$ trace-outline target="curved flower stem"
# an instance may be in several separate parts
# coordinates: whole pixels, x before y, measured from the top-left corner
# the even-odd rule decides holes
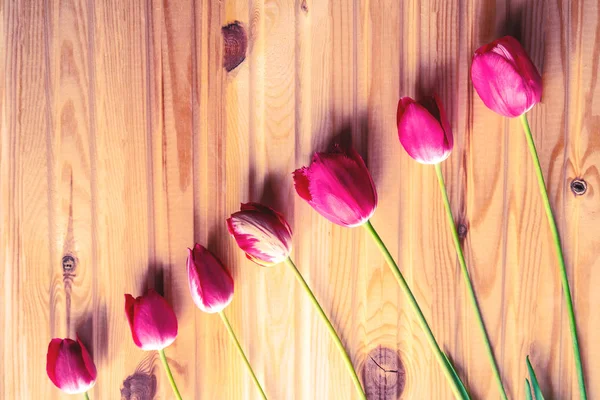
[[[454,220],[441,168],[441,164],[437,163],[435,168],[446,212],[451,229],[452,236],[461,269],[466,285],[469,298],[477,318],[477,324],[484,340],[487,356],[492,367],[501,395],[502,399],[507,400],[507,395],[503,386],[501,376],[494,355],[487,333],[471,280],[469,274],[463,252],[460,243],[458,232]]]
[[[172,388],[175,395],[178,400],[182,400],[181,394],[180,393],[175,382],[171,371],[163,348],[158,351],[160,358],[168,377],[170,383]]]
[[[84,392],[83,395],[84,395],[84,399],[89,400],[89,396],[87,392]]]
[[[340,353],[352,378],[352,379],[360,398],[366,400],[367,398],[351,360],[333,326],[308,285],[295,265],[289,256],[284,262],[287,264],[294,273],[298,281],[301,285],[315,307],[326,326]]]
[[[267,397],[258,379],[255,374],[253,369],[240,344],[234,331],[223,311],[221,311],[218,313],[227,329],[229,334],[240,354],[251,376],[261,395],[263,399],[267,400]]]
[[[450,383],[454,396],[458,399],[469,399],[469,396],[460,380],[453,369],[446,356],[439,346],[410,288],[389,251],[369,220],[363,225],[370,234],[381,251],[397,281],[408,299],[409,303],[416,315],[419,323],[424,332],[429,343],[446,377]]]
[[[521,114],[520,119],[524,129],[528,145],[534,165],[540,192],[552,234],[555,248],[558,257],[560,276],[566,302],[573,349],[581,399],[586,400],[587,398],[583,370],[580,353],[575,316],[573,308],[573,303],[563,254],[559,234],[551,207],[540,163],[527,118],[526,114]]]

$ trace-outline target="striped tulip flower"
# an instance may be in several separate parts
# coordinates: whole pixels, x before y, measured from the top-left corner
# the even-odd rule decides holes
[[[192,298],[197,307],[201,310],[208,313],[214,313],[222,311],[232,300],[234,291],[234,283],[233,278],[217,257],[200,244],[196,244],[193,250],[188,248],[187,270],[189,287]]]
[[[68,394],[79,394],[84,393],[91,389],[94,385],[97,377],[97,371],[93,361],[86,348],[80,340],[64,339],[55,338],[51,340],[48,347],[46,371],[49,378],[57,388]]]
[[[247,258],[262,266],[271,266],[282,262],[288,258],[292,248],[292,231],[285,219],[280,213],[264,205],[257,203],[247,203],[241,205],[240,211],[233,213],[227,221],[228,232],[235,238],[238,245],[246,254]]]
[[[320,214],[335,224],[347,227],[353,227],[363,225],[373,214],[377,205],[377,194],[373,180],[361,156],[352,148],[346,149],[336,146],[332,152],[325,152],[315,153],[310,166],[297,169],[293,174],[294,184],[297,194]]]
[[[398,103],[397,116],[397,124],[399,140],[406,151],[413,159],[422,164],[437,164],[449,157],[453,147],[453,135],[443,106],[438,96],[434,94],[433,96],[425,98],[418,102],[409,97],[402,98]]]
[[[521,45],[514,37],[506,36],[481,47],[474,52],[471,68],[471,76],[474,88],[486,106],[497,113],[510,118],[519,117],[528,111],[541,100],[542,90],[542,79],[537,69]]]

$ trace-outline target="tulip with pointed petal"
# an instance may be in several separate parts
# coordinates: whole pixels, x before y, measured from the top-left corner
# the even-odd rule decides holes
[[[181,396],[173,378],[164,350],[167,347],[172,344],[177,336],[178,328],[177,318],[170,304],[159,294],[153,289],[149,289],[145,295],[135,298],[129,294],[125,294],[125,310],[134,343],[140,348],[147,351],[156,350],[159,354],[176,397],[181,400]]]
[[[505,36],[476,50],[471,64],[471,76],[474,88],[486,106],[497,113],[510,118],[522,116],[541,100],[542,90],[542,79],[537,69],[519,42],[513,36]]]
[[[86,392],[92,388],[96,382],[97,372],[96,368],[92,359],[86,348],[80,340],[64,339],[55,338],[50,342],[48,347],[46,371],[48,376],[55,386],[64,392],[70,394],[83,394],[88,398]]]
[[[187,270],[189,287],[192,298],[197,307],[201,310],[208,313],[216,313],[221,311],[232,301],[234,290],[234,282],[232,276],[223,265],[220,260],[204,247],[200,244],[196,244],[193,250],[188,248]]]
[[[424,164],[437,164],[447,159],[453,148],[453,134],[444,109],[439,97],[435,94],[418,102],[409,97],[402,98],[398,103],[397,116],[397,124],[399,140],[408,154],[417,161]]]

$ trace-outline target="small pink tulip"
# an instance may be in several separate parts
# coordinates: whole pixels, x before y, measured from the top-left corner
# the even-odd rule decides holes
[[[471,64],[471,76],[474,88],[486,106],[497,113],[507,117],[517,117],[525,113],[541,100],[542,90],[542,79],[537,69],[519,42],[511,36],[505,36],[476,50]]]
[[[200,244],[196,244],[193,250],[188,248],[187,270],[190,292],[194,302],[200,310],[209,313],[214,313],[222,311],[232,300],[234,291],[234,283],[233,278],[217,257]]]
[[[48,376],[55,386],[64,392],[70,394],[78,394],[86,392],[94,386],[97,375],[97,370],[86,348],[81,342],[78,337],[76,341],[67,338],[63,339],[55,338],[49,343],[47,355],[47,364],[46,368]]]
[[[419,163],[426,164],[437,164],[449,157],[453,147],[453,134],[441,102],[435,93],[433,96],[424,98],[419,103],[408,97],[404,97],[399,102],[397,112],[397,123],[399,139],[406,152]]]
[[[285,260],[291,252],[292,244],[291,238],[292,234],[290,227],[284,218],[281,214],[266,206],[258,203],[241,204],[241,211],[234,213],[227,221],[228,232],[234,237],[238,245],[246,254],[247,258],[262,266],[271,266],[279,263]]]
[[[125,309],[132,335],[133,340],[136,345],[143,350],[161,350],[173,343],[177,335],[178,329],[178,325],[176,316],[170,304],[159,294],[153,289],[149,289],[145,295],[135,298],[129,294],[125,294]]]
[[[352,147],[346,150],[336,146],[333,152],[326,152],[315,153],[310,166],[297,169],[293,174],[294,184],[297,194],[320,214],[335,224],[347,227],[354,227],[364,224],[373,214],[377,205],[377,194],[373,180],[361,156]]]

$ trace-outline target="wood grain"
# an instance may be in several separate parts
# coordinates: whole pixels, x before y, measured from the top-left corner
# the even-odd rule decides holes
[[[356,394],[327,331],[285,267],[261,268],[247,261],[225,230],[224,219],[246,201],[262,201],[283,211],[294,229],[294,259],[342,337],[371,399],[451,399],[451,394],[409,307],[376,247],[361,230],[336,227],[315,213],[294,194],[290,173],[335,142],[352,143],[364,157],[376,181],[380,202],[373,221],[406,275],[436,335],[466,381],[475,399],[499,398],[466,298],[433,169],[413,162],[396,141],[395,114],[398,98],[438,91],[447,109],[455,135],[455,150],[443,167],[456,221],[463,226],[463,244],[482,310],[510,398],[521,399],[526,375],[525,356],[530,355],[547,398],[567,399],[576,397],[576,378],[555,254],[520,125],[487,111],[471,87],[468,70],[473,49],[503,34],[518,36],[543,74],[544,99],[529,115],[563,241],[575,301],[589,397],[600,396],[599,302],[600,266],[597,250],[600,243],[600,100],[600,7],[595,0],[341,0],[123,1],[45,0],[36,4],[26,0],[5,0],[0,3],[0,225],[0,394],[6,399],[65,398],[45,377],[45,355],[50,338],[79,335],[92,351],[99,373],[91,398],[162,399],[173,397],[156,355],[140,352],[131,340],[123,309],[123,295],[155,287],[172,303],[180,321],[178,340],[166,351],[185,399],[259,399],[258,394],[218,318],[198,311],[189,297],[185,270],[186,248],[199,241],[218,254],[233,272],[237,294],[226,312],[268,394],[274,399],[352,399]],[[222,29],[232,23],[247,36],[247,50],[228,63]],[[575,178],[587,182],[587,192],[576,196],[569,188]]]

